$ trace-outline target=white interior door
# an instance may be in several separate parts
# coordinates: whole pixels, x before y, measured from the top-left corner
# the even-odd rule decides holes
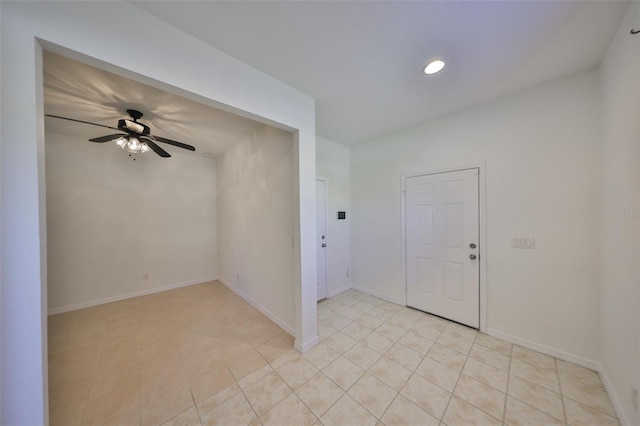
[[[326,181],[318,179],[316,182],[316,215],[317,227],[316,234],[317,242],[316,246],[317,254],[317,301],[327,297],[327,250],[326,246],[327,242],[326,233],[327,190]]]
[[[479,329],[479,199],[478,168],[405,178],[406,281],[407,305]]]

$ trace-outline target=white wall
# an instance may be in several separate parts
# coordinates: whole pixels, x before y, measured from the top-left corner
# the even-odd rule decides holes
[[[46,133],[46,152],[48,283],[48,312],[59,312],[164,289],[183,284],[208,281],[217,277],[216,206],[216,173],[214,160],[193,155],[175,154],[169,159],[163,159],[152,153],[136,156],[136,162],[123,150],[112,144],[93,144],[77,137]],[[143,280],[143,274],[148,274],[148,280]]]
[[[597,355],[596,331],[598,323],[599,232],[600,214],[599,187],[601,172],[601,115],[597,72],[589,71],[485,104],[352,148],[352,280],[354,284],[398,302],[403,300],[401,276],[401,174],[486,163],[486,241],[484,254],[487,264],[487,318],[489,332],[540,348],[553,348],[556,354],[562,353],[583,364],[593,365]],[[512,249],[511,236],[535,237],[535,250]]]
[[[350,180],[350,147],[319,137],[316,140],[316,170],[317,176],[327,179],[327,190],[328,194],[327,211],[327,296],[331,297],[349,288],[351,284],[349,276],[351,267],[351,221]],[[337,211],[346,211],[346,220],[337,220]]]
[[[4,2],[0,3],[2,109],[0,167],[1,244],[0,249],[2,288],[2,325],[1,386],[2,424],[47,424],[46,319],[47,292],[46,277],[46,223],[41,49],[43,45],[54,51],[196,101],[235,112],[295,131],[296,182],[297,186],[295,247],[296,267],[295,285],[296,323],[296,345],[306,349],[317,341],[316,315],[315,200],[315,110],[313,99],[155,18],[126,2]],[[131,31],[114,31],[114,22],[121,28],[135,28],[136,42],[131,43]]]
[[[217,222],[219,237],[219,279],[257,307],[290,333],[295,331],[294,304],[294,203],[293,134],[265,125],[249,137],[228,150],[217,159],[218,209]]]
[[[640,416],[632,407],[628,392],[631,386],[639,387],[640,364],[639,339],[639,314],[638,295],[640,278],[638,268],[640,253],[638,241],[639,223],[639,152],[640,134],[638,130],[640,119],[640,62],[639,35],[631,36],[629,30],[640,25],[640,3],[633,2],[608,50],[601,67],[604,116],[603,181],[603,210],[600,214],[603,235],[602,242],[602,273],[600,294],[600,324],[599,335],[602,366],[610,385],[608,390],[622,405],[627,424],[640,424]]]

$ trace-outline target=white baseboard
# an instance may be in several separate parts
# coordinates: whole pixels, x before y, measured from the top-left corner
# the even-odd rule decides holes
[[[258,310],[290,334],[290,335],[295,337],[295,333],[294,328],[285,322],[276,315],[271,312],[271,311],[255,300],[230,284],[230,283],[222,278],[218,278],[218,282],[219,281],[244,300],[252,306]]]
[[[127,299],[147,295],[165,291],[189,286],[217,280],[216,276],[203,278],[165,286],[152,288],[110,297],[83,302],[71,305],[48,309],[48,315],[53,315],[71,311],[95,306]]]
[[[526,348],[534,350],[565,361],[573,363],[592,370],[599,371],[600,365],[598,362],[554,348],[541,344],[493,329],[488,329],[487,334],[496,338],[510,342]]]
[[[620,399],[604,368],[601,364],[598,364],[597,370],[604,385],[608,396],[610,400],[619,422],[623,426],[631,426],[630,420],[627,416]]]
[[[319,343],[319,337],[317,336],[313,338],[302,344],[300,343],[298,339],[295,339],[294,343],[294,347],[300,352],[302,353],[306,352],[312,348]]]
[[[391,298],[385,295],[369,289],[353,284],[351,286],[352,290],[353,289],[379,298],[402,306],[405,306],[402,300]]]
[[[332,292],[327,292],[327,298],[329,298],[333,297],[350,289],[354,286],[350,283],[345,285],[344,286],[337,289],[330,291]]]

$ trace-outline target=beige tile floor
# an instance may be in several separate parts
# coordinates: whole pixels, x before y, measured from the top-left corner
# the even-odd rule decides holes
[[[320,425],[537,425],[613,425],[618,423],[604,388],[596,372],[505,342],[448,321],[351,290],[318,304],[320,344],[302,356],[291,347],[293,338],[218,282],[213,282],[57,315],[49,317],[49,381],[51,425],[105,424],[110,425]]]

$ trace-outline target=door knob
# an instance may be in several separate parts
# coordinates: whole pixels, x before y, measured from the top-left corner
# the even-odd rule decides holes
[[[470,254],[470,259],[475,260],[477,257],[475,254]]]
[[[326,247],[326,243],[324,243],[323,242],[322,247]]]
[[[470,246],[471,249],[475,249],[476,248],[476,244],[475,243],[471,243]]]

